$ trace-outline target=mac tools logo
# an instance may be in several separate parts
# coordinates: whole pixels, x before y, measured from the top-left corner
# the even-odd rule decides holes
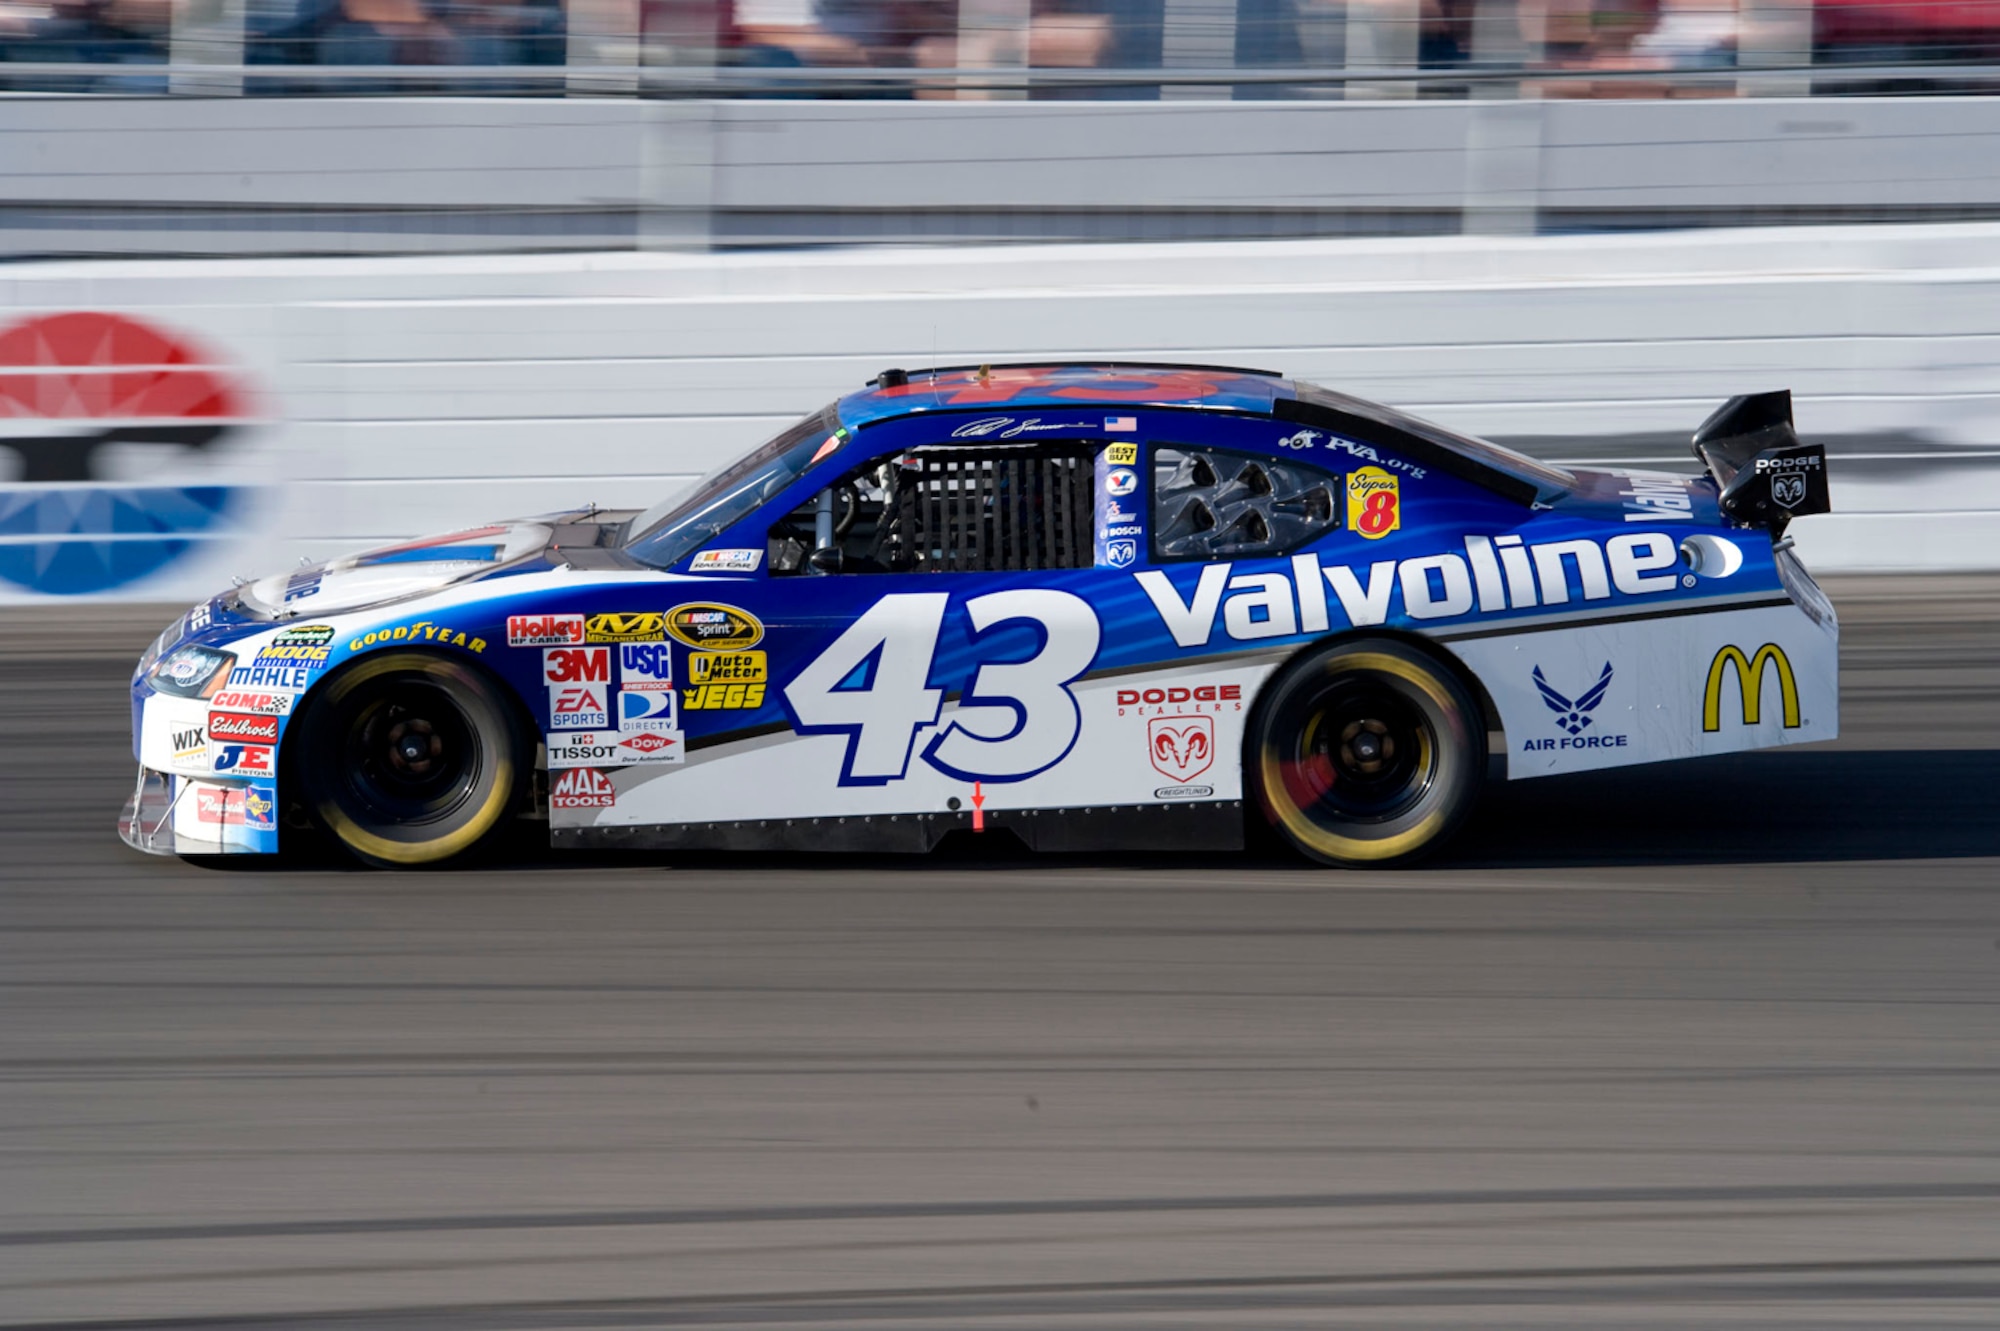
[[[245,488],[194,480],[217,474],[217,456],[252,420],[252,405],[241,376],[177,333],[121,315],[86,312],[42,315],[0,330],[0,459],[10,453],[15,465],[8,484],[0,485],[0,580],[43,595],[80,595],[122,587],[171,566],[207,542],[233,535]]]
[[[1586,733],[1598,719],[1592,715],[1603,701],[1612,683],[1614,672],[1611,663],[1606,662],[1598,679],[1573,698],[1567,696],[1549,683],[1539,665],[1532,670],[1532,681],[1547,708],[1556,715],[1556,726],[1568,733],[1562,738],[1529,738],[1524,743],[1524,751],[1544,751],[1627,746],[1628,737],[1623,734]]]

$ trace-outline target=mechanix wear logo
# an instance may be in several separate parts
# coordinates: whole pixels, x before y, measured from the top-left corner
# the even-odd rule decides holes
[[[1721,728],[1721,690],[1726,668],[1734,667],[1737,678],[1743,725],[1752,726],[1760,724],[1766,665],[1774,667],[1779,686],[1783,728],[1796,730],[1802,723],[1795,675],[1786,654],[1777,644],[1767,643],[1748,656],[1734,644],[1724,646],[1715,655],[1708,670],[1703,699],[1703,732],[1718,732]]]
[[[588,643],[658,642],[663,640],[665,617],[657,612],[639,613],[609,613],[593,615],[586,620],[585,637]]]

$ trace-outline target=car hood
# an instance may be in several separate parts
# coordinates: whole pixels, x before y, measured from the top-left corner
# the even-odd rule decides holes
[[[240,595],[244,610],[263,618],[315,617],[355,610],[431,592],[487,574],[547,549],[557,525],[573,517],[568,514],[491,524],[382,547],[266,577],[244,586]]]

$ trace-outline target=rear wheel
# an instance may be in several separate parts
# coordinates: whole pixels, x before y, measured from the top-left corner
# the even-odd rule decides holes
[[[1300,852],[1320,862],[1341,866],[1384,865],[1412,861],[1450,837],[1473,805],[1484,774],[1484,729],[1478,704],[1452,672],[1413,647],[1387,638],[1336,643],[1297,661],[1264,691],[1249,738],[1248,761],[1260,806],[1271,825]]]
[[[482,673],[455,662],[418,653],[395,652],[367,658],[328,681],[305,714],[294,771],[305,803],[316,821],[360,860],[382,866],[410,866],[436,863],[466,853],[493,834],[515,804],[522,773],[520,730],[507,701]]]

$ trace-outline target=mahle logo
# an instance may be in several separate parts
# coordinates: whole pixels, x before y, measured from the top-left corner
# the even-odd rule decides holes
[[[1766,665],[1775,667],[1781,699],[1783,728],[1788,729],[1800,728],[1801,720],[1797,687],[1794,672],[1784,651],[1775,643],[1766,643],[1749,656],[1733,644],[1724,646],[1715,654],[1707,673],[1703,703],[1703,732],[1718,732],[1721,727],[1721,693],[1725,670],[1733,666],[1736,673],[1743,725],[1752,726],[1760,724]]]

